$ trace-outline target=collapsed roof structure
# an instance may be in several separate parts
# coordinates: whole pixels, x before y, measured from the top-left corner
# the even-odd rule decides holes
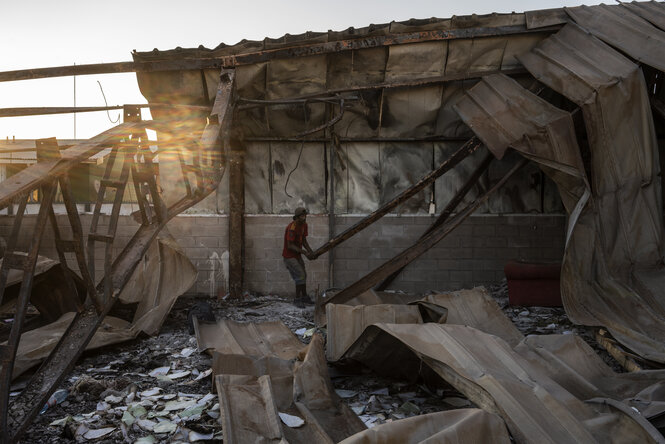
[[[125,106],[125,123],[60,152],[55,141],[40,141],[37,162],[0,184],[0,208],[19,203],[0,272],[0,290],[4,290],[9,270],[22,270],[24,275],[10,337],[0,350],[0,426],[3,442],[17,439],[80,355],[130,279],[131,273],[168,220],[195,205],[218,205],[206,197],[222,188],[229,198],[229,290],[234,297],[243,294],[244,213],[288,213],[303,203],[314,213],[327,213],[332,223],[336,212],[370,214],[316,249],[320,257],[397,207],[412,213],[427,212],[432,199],[426,192],[439,176],[452,172],[436,183],[436,201],[445,209],[418,242],[322,302],[322,306],[348,303],[372,287],[384,288],[401,269],[438,243],[479,207],[495,214],[532,206],[558,208],[559,198],[568,216],[561,282],[564,307],[574,323],[605,327],[618,341],[650,362],[665,363],[665,273],[663,261],[663,210],[658,138],[665,116],[662,95],[665,42],[665,8],[662,3],[646,2],[444,19],[413,20],[339,32],[312,33],[227,46],[134,53],[134,62],[30,70],[0,73],[0,81],[89,73],[134,71],[155,120],[143,123],[136,106]],[[73,283],[80,278],[85,295],[73,323],[22,394],[9,405],[9,388],[43,232],[48,223],[54,228],[59,259]],[[110,146],[106,170],[100,184],[89,230],[83,229],[67,172]],[[113,248],[123,193],[132,180],[140,209],[141,227],[115,258]],[[30,192],[41,188],[42,198],[28,254],[20,253],[16,241]],[[539,167],[552,181],[542,186],[534,203],[519,169]],[[66,207],[71,239],[61,238],[52,203],[59,185]],[[99,230],[103,204],[115,189],[107,232]],[[365,334],[364,345],[381,335],[400,336],[400,328],[379,326],[385,333]],[[304,163],[305,173],[293,178],[282,165]],[[170,177],[158,187],[153,159],[159,154],[159,174]],[[4,110],[3,116],[47,112],[43,110]],[[145,128],[157,130],[159,143],[145,141]],[[96,245],[104,245],[103,261],[95,261]],[[66,253],[74,253],[76,264],[68,267]],[[454,328],[429,334],[456,335]],[[297,190],[299,199],[291,199],[288,190]],[[358,358],[362,345],[349,352]],[[423,355],[422,347],[407,345]],[[576,438],[590,437],[581,430]]]

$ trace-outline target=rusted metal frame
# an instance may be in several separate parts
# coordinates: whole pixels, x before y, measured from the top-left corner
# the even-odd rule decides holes
[[[561,29],[561,24],[537,29],[527,29],[522,25],[491,28],[470,28],[451,30],[424,31],[384,36],[366,37],[268,50],[251,53],[205,58],[187,58],[172,60],[137,62],[120,62],[30,69],[0,72],[0,82],[66,76],[128,72],[145,72],[231,68],[239,66],[259,63],[277,59],[301,57],[380,47],[423,42],[502,36],[517,34],[529,34],[538,33],[551,34]]]
[[[194,161],[192,165],[187,164],[186,160],[181,150],[178,150],[177,153],[179,163],[181,170],[181,172],[185,186],[187,196],[192,196],[193,189],[189,180],[189,175],[192,171],[196,176],[196,172],[194,163]]]
[[[95,281],[96,267],[95,259],[96,255],[95,250],[96,241],[103,239],[98,232],[99,220],[102,213],[102,207],[106,194],[107,186],[113,186],[111,179],[115,163],[121,148],[118,144],[112,148],[112,150],[107,159],[107,163],[103,177],[100,183],[94,208],[89,231],[87,247],[88,251],[88,269],[92,280]],[[103,293],[103,300],[101,305],[104,306],[107,300],[106,289]]]
[[[101,237],[95,238],[93,233],[89,234],[89,244],[93,244],[92,249],[94,252],[94,240],[103,240],[105,248],[104,253],[104,276],[110,276],[113,258],[113,245],[115,241],[116,234],[119,216],[123,201],[124,195],[130,172],[136,147],[133,143],[124,147],[123,164],[116,188],[114,199],[109,220],[109,224],[107,232]],[[104,280],[105,285],[103,294],[105,303],[111,300],[113,289],[109,280]]]
[[[481,163],[467,180],[462,187],[449,202],[447,206],[442,211],[435,221],[420,237],[419,240],[440,226],[446,221],[468,193],[476,184],[484,173],[489,167],[494,158],[492,154],[488,153]],[[406,267],[402,267],[390,275],[377,286],[374,290],[381,291],[388,287],[401,272]]]
[[[216,170],[203,181],[205,188],[193,196],[186,196],[171,205],[166,211],[167,217],[162,221],[150,225],[142,224],[126,246],[114,260],[111,276],[105,276],[103,280],[111,280],[114,290],[112,300],[107,302],[103,312],[98,314],[90,304],[77,314],[55,348],[32,378],[26,389],[14,399],[10,408],[8,427],[12,434],[11,440],[16,441],[25,431],[50,395],[73,367],[118,296],[121,290],[129,280],[136,266],[147,251],[152,241],[171,218],[199,202],[216,189],[224,171],[224,163],[221,155],[218,155],[214,166]],[[204,151],[215,151],[221,138],[222,147],[228,147],[230,127],[233,119],[235,80],[235,73],[231,70],[223,70],[213,113],[218,116],[218,124],[210,124],[205,130],[201,139]],[[104,288],[105,284],[102,280],[97,286],[98,290]]]
[[[146,185],[154,207],[157,220],[161,220],[167,217],[165,213],[166,209],[158,189],[154,170],[153,155],[149,148],[143,147],[139,147],[137,155],[137,162],[132,165],[132,176],[135,184],[140,190],[142,183]],[[137,195],[138,200],[143,207],[143,211],[146,211],[146,216],[148,216],[147,212],[151,209],[145,193],[141,190],[141,195]],[[144,220],[152,224],[152,214]]]
[[[7,245],[5,249],[5,253],[15,251],[20,231],[20,228],[25,211],[29,198],[28,193],[26,193],[18,198],[19,204],[16,214],[14,217],[14,221],[9,239],[7,241]],[[9,269],[3,260],[2,266],[0,266],[0,305],[2,305],[5,288],[8,276]]]
[[[440,164],[438,168],[434,170],[422,178],[415,184],[375,211],[327,242],[316,250],[314,252],[314,256],[317,257],[334,247],[340,244],[378,220],[394,208],[403,203],[433,182],[434,180],[453,168],[472,153],[476,151],[482,144],[478,139],[474,137],[467,142],[450,157]]]
[[[37,188],[51,179],[63,174],[69,169],[103,150],[105,148],[119,141],[121,135],[136,128],[144,127],[138,124],[123,124],[112,128],[88,140],[76,144],[66,150],[61,151],[62,159],[58,161],[49,161],[32,165],[13,176],[11,181],[0,182],[0,208],[4,208],[13,202],[14,198]]]
[[[65,252],[75,252],[79,265],[85,264],[85,257],[81,254],[83,249],[82,236],[78,236],[74,233],[73,240],[63,242],[54,209],[52,204],[48,208],[48,216],[54,235],[56,250],[65,279],[68,288],[72,297],[78,294],[76,283],[74,279],[74,273],[69,266]],[[55,138],[36,140],[37,161],[42,162],[61,158],[60,149]],[[60,185],[64,203],[70,220],[74,214],[78,222],[78,211],[75,204],[69,183],[69,170],[57,179],[55,183]],[[84,267],[81,271],[85,283],[91,298],[98,308],[101,308],[94,288],[94,284],[87,273],[87,268]],[[75,230],[74,223],[72,223],[73,231]],[[80,220],[78,224],[80,226]]]
[[[238,105],[236,110],[241,111],[258,107],[273,106],[296,105],[300,106],[309,103],[338,103],[343,100],[350,101],[360,99],[356,97],[350,97],[342,98],[333,93],[328,93],[328,94],[310,98],[291,98],[267,100],[258,99],[238,98],[238,103],[243,103],[243,105]]]
[[[139,174],[135,164],[132,164],[131,169],[132,181],[137,199],[139,210],[141,217],[141,223],[146,224],[150,224],[153,216],[150,207],[147,197],[146,197],[149,192],[142,187],[142,183],[139,178]]]
[[[56,235],[56,248],[60,250],[74,252],[78,266],[89,297],[99,312],[102,308],[102,301],[97,293],[93,279],[89,271],[86,260],[82,225],[71,188],[69,173],[65,173],[59,180],[60,187],[68,218],[72,232],[72,240],[63,242],[58,240],[59,232]],[[54,212],[51,210],[50,215],[54,232],[57,230],[57,224]],[[62,257],[60,262],[63,263]]]
[[[495,74],[503,74],[509,76],[516,76],[530,73],[524,68],[515,68],[511,69],[501,69],[497,70],[451,73],[440,76],[428,77],[403,81],[394,81],[363,85],[357,85],[333,89],[328,89],[318,92],[291,97],[283,100],[302,101],[342,94],[375,90],[396,89],[402,89],[429,86],[448,83],[463,82],[471,80],[480,80],[482,77]]]
[[[350,143],[416,143],[421,144],[424,142],[454,142],[467,141],[469,137],[456,137],[434,136],[428,136],[430,137],[414,138],[392,137],[358,137],[354,138],[344,137],[338,137],[339,144]],[[330,138],[308,138],[304,140],[292,137],[249,137],[244,140],[251,142],[276,142],[280,143],[284,142],[297,143],[303,142],[307,144],[312,143],[318,144],[330,142]],[[0,151],[1,154],[6,151]]]
[[[127,105],[116,105],[100,107],[22,107],[0,108],[0,117],[15,117],[60,114],[76,113],[106,111],[122,109],[128,106],[132,106],[142,108],[180,108],[207,111],[211,110],[209,106],[178,104],[154,103],[147,104]]]
[[[42,186],[42,200],[28,251],[26,256],[19,255],[13,250],[8,250],[5,254],[2,265],[2,276],[6,276],[5,271],[10,268],[23,270],[23,277],[16,305],[16,311],[6,346],[0,347],[0,362],[2,366],[0,372],[0,430],[2,442],[8,442],[11,429],[8,426],[9,394],[14,364],[24,321],[31,293],[34,276],[35,267],[44,230],[48,221],[48,217],[56,192],[56,179],[52,179]],[[6,277],[0,288],[0,292],[4,293],[6,282]],[[15,224],[15,228],[20,224],[21,218]]]
[[[143,223],[153,223],[149,201],[142,185],[147,185],[147,190],[150,195],[155,211],[158,220],[162,220],[166,217],[165,212],[165,208],[158,189],[156,182],[153,160],[154,156],[150,148],[150,143],[137,142],[137,148],[135,153],[130,160],[131,164],[131,171],[134,185]],[[124,113],[126,121],[141,121],[141,116],[139,107],[129,106],[124,107]],[[132,140],[136,141],[141,139],[146,134],[136,133],[132,133]]]
[[[329,299],[323,302],[323,305],[330,303],[342,304],[368,290],[394,272],[408,264],[433,247],[463,222],[468,217],[512,176],[519,170],[528,163],[528,159],[521,159],[504,177],[485,193],[449,220],[419,240],[415,244],[369,273]]]

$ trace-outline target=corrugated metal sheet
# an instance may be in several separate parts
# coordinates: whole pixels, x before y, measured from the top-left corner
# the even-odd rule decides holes
[[[526,67],[541,81],[578,104],[582,109],[591,151],[592,198],[581,215],[567,248],[562,275],[562,297],[569,317],[576,322],[588,325],[605,325],[619,341],[644,356],[665,363],[665,289],[653,282],[665,282],[665,272],[662,268],[663,246],[663,221],[659,179],[658,150],[644,78],[639,68],[619,53],[578,27],[571,24],[521,58]],[[641,285],[633,278],[642,275]],[[648,270],[650,275],[647,280],[642,270]]]
[[[347,357],[362,362],[381,374],[398,375],[412,375],[418,373],[420,365],[425,364],[483,409],[499,414],[506,422],[512,436],[517,443],[663,442],[663,437],[648,421],[626,408],[585,402],[575,397],[516,353],[501,339],[466,326],[429,323],[420,325],[376,324],[369,327],[347,353]]]
[[[195,323],[199,351],[213,349],[220,353],[227,354],[258,356],[273,356],[282,359],[294,359],[304,346],[285,325],[278,321],[259,323],[243,323],[227,320],[222,320],[215,324]]]
[[[630,55],[634,59],[661,70],[665,70],[665,33],[634,13],[629,9],[618,6],[597,5],[593,7],[583,6],[571,8],[566,8],[566,11],[575,22],[600,39]]]
[[[661,2],[652,1],[650,2],[634,2],[628,3],[621,3],[621,6],[626,8],[634,14],[639,16],[648,21],[662,30],[665,30],[665,5]]]
[[[465,443],[482,444],[509,444],[511,441],[504,422],[496,415],[477,409],[456,409],[456,410],[431,413],[385,423],[354,435],[346,439],[338,444],[378,444],[395,443],[414,444],[425,443],[461,444]]]

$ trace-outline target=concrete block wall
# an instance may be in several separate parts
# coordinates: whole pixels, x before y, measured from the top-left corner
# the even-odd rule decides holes
[[[556,262],[562,259],[565,240],[566,217],[562,215],[473,215],[435,246],[406,267],[389,288],[419,293],[431,290],[449,290],[499,282],[504,276],[503,269],[506,262],[515,259],[538,262]],[[336,248],[334,266],[335,286],[343,287],[352,283],[412,245],[435,219],[427,216],[387,216]],[[335,229],[340,232],[358,221],[360,217],[338,216]]]
[[[542,262],[560,261],[563,253],[566,217],[562,215],[479,215],[471,217],[438,244],[407,267],[390,288],[419,293],[432,290],[447,290],[499,282],[503,277],[503,267],[508,260],[515,259]],[[334,253],[333,282],[329,281],[328,254],[312,262],[306,260],[309,290],[348,286],[413,244],[435,219],[426,215],[406,216],[388,215],[336,248]],[[226,294],[228,273],[228,218],[224,215],[181,215],[169,222],[167,227],[199,271],[197,282],[188,293],[216,296]],[[295,289],[281,258],[284,229],[291,220],[291,215],[248,215],[245,219],[245,251],[244,286],[247,291],[265,294],[291,295]],[[328,216],[309,215],[309,244],[315,249],[328,240]],[[129,216],[120,216],[115,254],[128,242],[139,225]],[[52,230],[48,226],[43,239],[41,254],[57,259]],[[26,216],[18,244],[27,249],[36,217]],[[335,232],[340,232],[357,222],[362,216],[335,216]],[[0,236],[5,239],[10,235],[13,217],[0,216]],[[101,242],[96,249],[96,277],[103,274],[103,246]],[[85,213],[81,218],[85,230],[89,227],[91,216]],[[59,214],[58,221],[61,227],[68,227],[67,217]],[[108,227],[108,215],[100,218],[100,227]],[[69,264],[76,265],[72,257]]]

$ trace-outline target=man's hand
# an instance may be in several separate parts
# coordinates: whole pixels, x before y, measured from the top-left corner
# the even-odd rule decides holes
[[[309,261],[314,260],[318,257],[314,254],[314,253],[310,251],[311,252],[306,252],[305,254]]]

